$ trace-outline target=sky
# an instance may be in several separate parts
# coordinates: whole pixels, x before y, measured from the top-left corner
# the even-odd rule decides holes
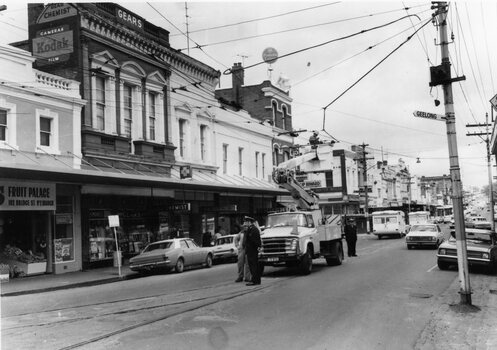
[[[419,176],[450,175],[447,129],[444,122],[414,117],[415,110],[445,115],[443,90],[441,86],[430,87],[430,66],[441,65],[440,29],[431,20],[433,12],[430,1],[354,1],[321,2],[304,1],[230,1],[146,2],[128,1],[116,2],[152,23],[169,31],[171,46],[222,72],[219,88],[231,88],[231,76],[227,70],[236,62],[241,62],[245,68],[245,85],[254,85],[270,79],[276,85],[280,77],[287,79],[292,105],[293,126],[295,130],[319,131],[323,138],[331,136],[340,141],[335,148],[348,148],[354,144],[368,144],[372,152],[368,156],[394,164],[402,157],[412,174]],[[467,136],[468,133],[486,133],[485,127],[467,127],[468,124],[485,124],[487,112],[489,123],[493,124],[490,99],[497,94],[497,48],[493,40],[497,35],[497,1],[449,1],[447,32],[451,39],[449,50],[453,76],[464,76],[466,80],[452,83],[459,162],[463,187],[489,185],[485,137]],[[0,13],[0,44],[28,39],[26,2],[9,0],[0,2],[8,7]],[[270,65],[263,61],[262,53],[267,48],[274,48],[280,57]]]

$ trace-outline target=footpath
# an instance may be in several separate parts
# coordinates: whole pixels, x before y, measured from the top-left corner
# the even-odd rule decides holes
[[[461,305],[459,291],[461,286],[457,277],[450,286],[440,297],[441,302],[439,306],[434,308],[431,319],[421,334],[415,346],[415,350],[484,350],[497,349],[497,276],[478,273],[471,273],[470,278],[472,305]]]
[[[432,317],[420,335],[414,347],[417,350],[484,350],[497,349],[497,276],[472,273],[470,279],[472,290],[472,305],[461,305],[458,292],[461,287],[457,277],[447,290],[439,298],[440,304],[432,310]],[[58,275],[42,275],[13,279],[0,283],[0,294],[3,302],[7,302],[10,297],[22,295],[42,293],[57,290],[75,288],[122,281],[138,277],[138,274],[130,270],[128,266],[123,266],[119,275],[117,267],[111,267],[75,272]]]

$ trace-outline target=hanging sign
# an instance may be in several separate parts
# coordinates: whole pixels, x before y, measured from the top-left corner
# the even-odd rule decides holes
[[[27,210],[56,210],[56,188],[55,184],[47,183],[34,183],[26,182],[4,181],[0,181],[0,211]]]

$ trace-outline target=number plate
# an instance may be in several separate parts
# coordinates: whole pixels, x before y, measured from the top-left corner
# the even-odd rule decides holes
[[[266,261],[271,262],[275,262],[279,261],[279,258],[277,257],[271,257],[266,259],[268,260]]]

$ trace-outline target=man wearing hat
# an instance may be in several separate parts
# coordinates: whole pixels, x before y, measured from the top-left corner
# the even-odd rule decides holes
[[[347,244],[348,256],[351,257],[356,257],[356,255],[357,229],[354,220],[349,218],[347,221],[347,223],[344,228],[345,237]]]
[[[255,224],[255,219],[249,216],[245,216],[243,225],[247,227],[245,234],[243,238],[243,246],[245,250],[248,262],[249,268],[252,278],[251,282],[247,283],[248,286],[261,284],[261,277],[259,273],[258,261],[258,257],[259,249],[262,245],[261,241],[259,228]]]

